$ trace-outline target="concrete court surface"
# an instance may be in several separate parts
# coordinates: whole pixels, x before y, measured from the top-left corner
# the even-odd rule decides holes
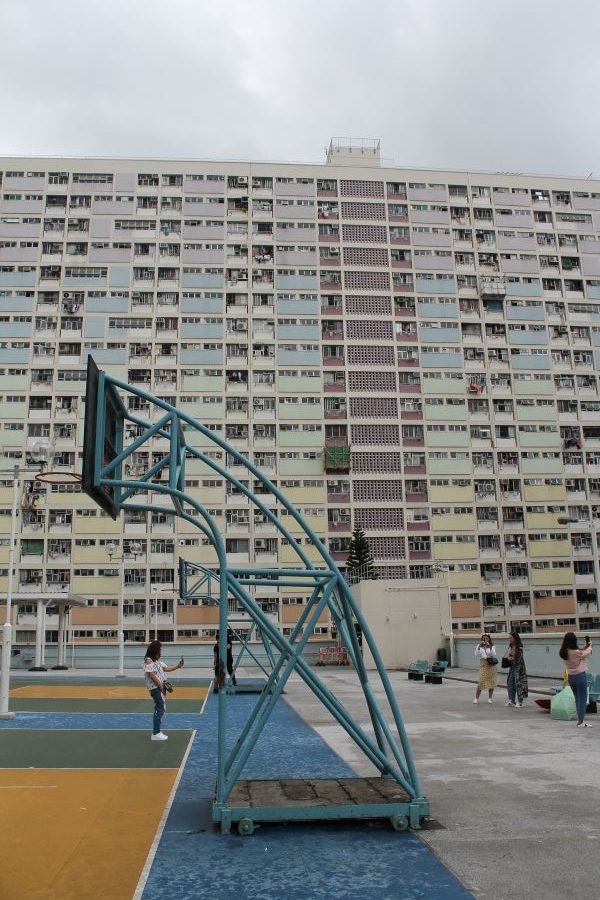
[[[574,892],[591,900],[600,898],[598,851],[600,836],[600,716],[588,717],[594,729],[577,729],[574,722],[555,721],[539,709],[531,696],[523,709],[505,708],[506,690],[498,688],[491,706],[483,696],[478,705],[472,704],[475,684],[447,679],[439,686],[409,681],[405,672],[391,672],[390,677],[405,721],[423,789],[431,804],[431,816],[445,828],[420,832],[422,837],[474,895],[482,900],[560,900]],[[299,679],[289,681],[285,699],[358,774],[371,774],[372,767]],[[363,724],[369,721],[354,674],[348,670],[319,669],[318,674]]]

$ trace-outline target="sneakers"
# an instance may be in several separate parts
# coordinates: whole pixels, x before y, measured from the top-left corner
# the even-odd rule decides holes
[[[523,708],[523,703],[521,702],[522,703],[517,702],[515,705],[516,708]]]
[[[164,741],[168,740],[168,736],[165,734],[161,732],[157,733],[159,734],[152,734],[151,739],[151,740],[156,741]]]
[[[515,707],[516,704],[513,702],[509,700],[505,703],[506,708],[507,707]]]
[[[478,704],[478,700],[476,697],[473,701],[473,704]]]
[[[489,698],[488,701],[489,704],[492,704],[493,702],[492,698]]]
[[[586,722],[582,722],[584,723],[579,723],[577,724],[577,728],[590,728],[594,727],[590,724]]]

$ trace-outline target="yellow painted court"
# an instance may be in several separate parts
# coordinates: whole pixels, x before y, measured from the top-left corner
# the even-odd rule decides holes
[[[3,823],[2,862],[0,869],[0,897],[6,900],[80,900],[93,897],[114,900],[131,900],[178,771],[174,769],[102,769],[0,769],[0,803]]]
[[[11,697],[22,698],[48,698],[83,699],[138,700],[149,700],[148,690],[142,685],[138,686],[79,684],[45,684],[41,683],[12,687],[10,691]],[[172,699],[185,700],[197,700],[202,701],[207,697],[208,688],[203,686],[186,687],[178,685]]]
[[[194,733],[189,730],[171,730],[168,743],[151,743],[147,730],[69,729],[3,729],[0,738],[0,801],[2,841],[0,847],[0,900],[131,900],[157,838]]]

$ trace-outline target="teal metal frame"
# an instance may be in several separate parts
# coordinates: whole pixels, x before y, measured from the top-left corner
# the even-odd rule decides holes
[[[217,773],[213,817],[225,833],[235,821],[243,833],[250,833],[254,824],[247,816],[278,821],[301,819],[381,817],[381,805],[278,807],[265,812],[230,805],[230,795],[292,672],[296,672],[384,778],[395,780],[405,793],[406,801],[384,807],[395,828],[406,823],[416,827],[429,812],[428,800],[423,796],[402,716],[380,654],[364,616],[328,550],[291,502],[254,464],[212,430],[161,399],[97,369],[96,382],[87,386],[95,401],[95,411],[86,411],[95,428],[95,446],[84,457],[84,485],[91,497],[108,491],[116,509],[158,511],[179,517],[196,526],[214,548],[219,581],[219,656],[225,668],[228,601],[230,595],[265,634],[274,652],[274,666],[233,748],[227,749],[226,691],[218,692]],[[198,499],[185,492],[185,472],[187,459],[198,460],[248,498],[294,550],[298,561],[295,566],[258,568],[230,565],[216,520]],[[359,723],[304,658],[303,651],[320,618],[328,610],[356,673],[368,708],[373,735]],[[262,585],[309,589],[310,597],[289,637],[283,634],[255,601],[251,588]],[[369,649],[390,711],[382,709],[366,669],[356,635],[355,622],[362,628],[363,642]],[[123,476],[124,462],[151,440],[155,457],[144,474],[132,478]],[[215,448],[222,450],[264,488],[262,494],[253,491],[213,457]],[[313,563],[300,540],[283,522],[280,515],[263,501],[266,488],[318,555],[319,563]],[[142,399],[153,415],[145,419],[126,408],[121,395]],[[191,436],[212,448],[211,455],[187,440]]]
[[[257,622],[250,618],[242,620],[250,626],[243,634],[235,628],[235,614],[239,605],[234,601],[228,601],[228,629],[232,632],[237,644],[232,673],[234,677],[246,654],[250,657],[256,666],[268,680],[275,663],[273,651],[269,641]],[[188,560],[179,559],[179,596],[184,601],[194,601],[211,606],[219,606],[219,576],[209,568]],[[253,681],[227,685],[227,693],[238,693],[259,692],[266,687],[266,681]],[[268,670],[251,647],[252,641],[262,644],[269,668]]]

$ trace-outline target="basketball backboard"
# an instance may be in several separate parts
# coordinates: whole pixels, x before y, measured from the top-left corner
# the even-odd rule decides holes
[[[114,486],[101,484],[101,470],[118,456],[123,448],[123,433],[124,407],[113,385],[105,383],[104,373],[99,370],[91,354],[88,358],[87,371],[82,478],[82,489],[103,509],[115,520],[120,509],[117,499],[119,489]],[[107,476],[116,479],[121,478],[121,465]]]

